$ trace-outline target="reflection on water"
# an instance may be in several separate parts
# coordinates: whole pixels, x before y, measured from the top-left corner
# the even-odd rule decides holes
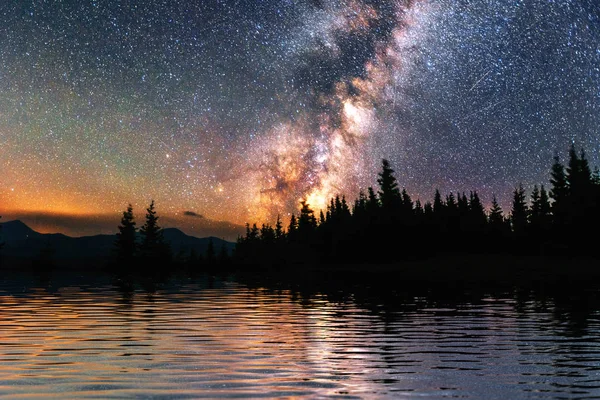
[[[525,398],[587,398],[600,396],[600,322],[595,291],[559,296],[518,289],[493,292],[440,294],[415,291],[318,290],[301,294],[292,289],[251,287],[226,279],[203,278],[174,280],[150,287],[124,282],[116,285],[107,277],[94,279],[71,277],[69,282],[39,282],[11,277],[0,283],[0,395],[31,397],[38,395],[78,398],[169,397],[186,398],[251,396],[256,397],[407,397],[430,398],[453,397],[510,399]]]

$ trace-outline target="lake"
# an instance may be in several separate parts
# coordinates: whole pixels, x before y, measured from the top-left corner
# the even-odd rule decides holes
[[[89,276],[67,273],[33,277],[6,273],[0,283],[0,397],[98,398],[212,398],[219,397],[310,398],[442,398],[501,399],[600,398],[600,306],[596,289],[580,288],[566,292],[553,288],[403,288],[388,282],[383,286],[362,281],[347,284],[304,286],[225,277],[200,276],[171,278],[160,282],[122,281],[110,276]]]

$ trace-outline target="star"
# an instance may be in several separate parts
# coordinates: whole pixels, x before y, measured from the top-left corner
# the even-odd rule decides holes
[[[529,191],[536,184],[547,184],[553,155],[565,156],[572,142],[585,149],[592,168],[599,163],[600,89],[600,16],[595,2],[499,1],[436,0],[432,1],[335,0],[286,2],[271,0],[254,3],[225,0],[217,2],[147,1],[142,4],[106,2],[48,2],[7,0],[0,15],[0,164],[4,169],[0,187],[0,215],[15,217],[22,214],[116,215],[130,203],[142,211],[152,198],[172,222],[185,224],[184,210],[198,210],[207,218],[236,224],[274,222],[277,215],[291,215],[305,199],[318,211],[334,195],[345,195],[351,202],[360,191],[375,185],[382,158],[390,160],[401,186],[422,203],[432,199],[435,188],[443,193],[476,190],[488,207],[494,194],[506,210],[514,187],[520,183]]]

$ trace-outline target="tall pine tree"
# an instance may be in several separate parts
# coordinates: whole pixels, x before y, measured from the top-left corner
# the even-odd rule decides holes
[[[146,210],[145,223],[140,229],[141,239],[140,250],[140,254],[146,263],[151,262],[160,262],[164,263],[170,261],[170,250],[163,237],[163,229],[159,226],[158,221],[159,218],[155,210],[155,203],[153,199]]]
[[[129,204],[121,219],[121,223],[118,227],[119,232],[117,233],[117,237],[115,243],[115,247],[117,262],[124,264],[123,266],[127,267],[133,260],[136,254],[137,248],[136,231],[137,233],[136,223],[134,219],[133,208],[131,204]]]
[[[504,218],[502,209],[497,200],[495,194],[493,197],[489,215],[488,219],[490,228],[495,231],[499,231],[503,230]]]
[[[301,203],[301,207],[300,214],[298,220],[298,234],[302,241],[308,241],[314,233],[317,226],[317,222],[313,211],[304,199]]]
[[[397,181],[394,175],[394,171],[391,167],[388,160],[384,159],[382,161],[382,170],[379,174],[377,181],[380,187],[379,194],[379,198],[381,203],[381,207],[388,213],[398,209],[402,201],[400,192]]]
[[[280,216],[278,213],[275,228],[275,237],[276,241],[281,241],[279,240],[283,239],[284,234],[283,227]]]
[[[519,187],[514,190],[513,194],[513,198],[511,214],[511,221],[512,229],[515,235],[519,236],[524,235],[527,228],[528,210],[526,202],[526,198],[525,191],[522,185],[520,183]]]
[[[559,157],[557,154],[554,158],[554,162],[551,168],[551,175],[550,184],[551,182],[550,197],[552,200],[551,208],[552,212],[554,225],[559,231],[563,229],[567,222],[568,201],[569,189],[567,184],[567,180],[564,167],[560,161]]]

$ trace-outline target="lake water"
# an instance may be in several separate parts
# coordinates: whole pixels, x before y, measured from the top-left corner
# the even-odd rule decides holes
[[[557,295],[536,290],[506,288],[490,291],[394,289],[392,284],[381,288],[365,285],[342,288],[299,288],[289,285],[263,286],[257,282],[243,284],[232,278],[176,278],[154,285],[114,284],[110,277],[85,278],[79,276],[35,278],[5,276],[0,284],[0,397],[107,398],[299,397],[392,398],[446,398],[499,399],[600,398],[600,324],[597,295],[593,289]]]

